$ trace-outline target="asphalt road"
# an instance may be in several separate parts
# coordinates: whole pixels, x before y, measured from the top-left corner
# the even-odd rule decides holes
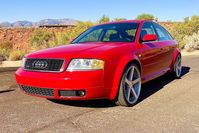
[[[183,74],[182,78],[177,80],[168,75],[163,76],[144,85],[142,90],[140,102],[136,105],[130,108],[117,106],[110,102],[104,100],[96,101],[71,101],[53,102],[45,99],[28,96],[20,92],[14,81],[14,72],[0,72],[0,132],[32,132],[30,133],[39,132],[72,132],[76,133],[80,132],[94,132],[98,133],[111,132],[132,132],[130,133],[144,132],[148,133],[153,132],[166,132],[170,133],[174,132],[185,133],[189,133],[194,132],[199,133],[199,56],[187,56],[183,58]]]

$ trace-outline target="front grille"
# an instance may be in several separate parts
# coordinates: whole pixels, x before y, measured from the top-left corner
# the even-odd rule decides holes
[[[62,59],[26,59],[25,65],[24,68],[25,70],[40,71],[45,71],[56,72],[60,72],[63,66],[64,60]]]
[[[25,92],[29,94],[32,94],[40,96],[52,96],[50,97],[54,96],[54,90],[53,89],[45,88],[32,87],[28,86],[20,85],[20,88]]]

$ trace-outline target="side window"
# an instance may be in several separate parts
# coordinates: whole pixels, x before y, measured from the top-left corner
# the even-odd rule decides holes
[[[166,30],[161,26],[155,23],[154,22],[154,26],[157,33],[158,37],[160,41],[168,40],[172,40],[172,38]]]
[[[149,34],[155,34],[155,31],[151,22],[145,22],[142,27],[140,37],[141,40],[144,36],[144,35]]]

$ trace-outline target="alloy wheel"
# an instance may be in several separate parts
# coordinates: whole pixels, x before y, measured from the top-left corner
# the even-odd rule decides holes
[[[128,103],[133,104],[135,104],[137,101],[139,97],[141,89],[141,82],[140,73],[137,67],[133,66],[129,67],[127,70],[127,74],[126,72],[124,83],[125,81],[124,85],[125,97]]]

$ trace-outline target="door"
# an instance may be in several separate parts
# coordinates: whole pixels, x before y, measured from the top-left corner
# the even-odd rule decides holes
[[[142,76],[144,80],[147,80],[153,78],[155,76],[156,76],[161,73],[162,69],[163,69],[162,64],[162,58],[163,58],[161,53],[161,49],[158,44],[158,41],[142,42],[141,41],[144,35],[149,34],[156,34],[154,27],[152,23],[153,22],[144,22],[144,25],[143,23],[140,35],[140,41],[139,43],[140,47],[137,54],[140,59],[142,65],[143,71],[143,72]]]
[[[157,44],[160,49],[161,49],[161,53],[163,57],[162,60],[162,65],[163,69],[168,69],[170,65],[172,62],[174,49],[176,44],[174,43],[176,43],[167,31],[161,26],[156,23],[153,23],[158,39],[158,43]]]

